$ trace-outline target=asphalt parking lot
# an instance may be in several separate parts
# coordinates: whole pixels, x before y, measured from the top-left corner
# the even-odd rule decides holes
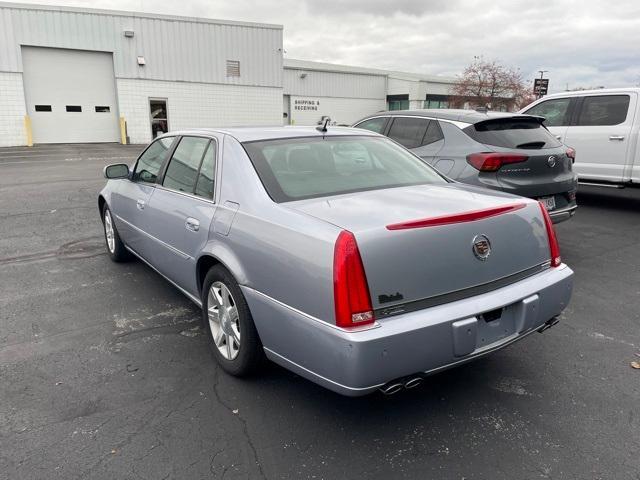
[[[213,363],[199,320],[198,309],[143,263],[113,264],[105,254],[96,196],[104,181],[100,173],[104,164],[133,161],[141,146],[81,145],[0,149],[0,479],[104,478],[109,479],[242,479],[432,478],[446,479],[640,479],[640,371],[630,367],[640,349],[640,190],[581,189],[577,216],[557,227],[563,258],[576,272],[574,299],[556,327],[471,364],[432,377],[419,388],[389,397],[377,395],[355,399],[341,397],[271,364],[258,377],[240,380],[227,376]]]

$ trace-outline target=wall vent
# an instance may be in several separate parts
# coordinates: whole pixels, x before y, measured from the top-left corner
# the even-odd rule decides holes
[[[226,63],[226,73],[227,77],[240,77],[240,62],[236,60],[227,60]]]

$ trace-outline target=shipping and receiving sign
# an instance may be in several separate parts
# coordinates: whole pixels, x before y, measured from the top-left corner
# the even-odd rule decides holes
[[[311,99],[294,99],[294,110],[305,111],[317,111],[320,104],[319,100]]]

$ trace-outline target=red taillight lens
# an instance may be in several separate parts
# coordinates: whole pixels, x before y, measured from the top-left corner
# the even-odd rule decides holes
[[[572,161],[573,164],[575,161],[575,157],[576,153],[574,148],[569,147],[566,152],[566,156],[570,158]]]
[[[524,155],[492,152],[487,152],[483,153],[475,153],[467,155],[467,162],[476,169],[483,172],[493,172],[499,170],[503,165],[523,162],[527,160],[528,156]]]
[[[559,246],[552,221],[547,210],[542,202],[539,202],[540,207],[545,223],[546,230],[548,238],[551,257],[551,267],[558,267],[561,263],[561,259]]]
[[[355,238],[351,232],[342,231],[337,238],[334,251],[334,294],[336,325],[342,327],[351,327],[369,324],[375,321],[367,282],[362,261]]]

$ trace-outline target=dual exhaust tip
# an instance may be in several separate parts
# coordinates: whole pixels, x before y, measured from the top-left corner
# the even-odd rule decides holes
[[[399,392],[404,389],[411,389],[416,387],[422,384],[424,380],[421,376],[417,376],[415,377],[408,377],[404,379],[395,380],[388,383],[381,387],[380,387],[379,391],[385,395],[392,395]]]
[[[410,376],[404,378],[392,381],[379,388],[379,391],[385,395],[392,395],[401,391],[401,390],[414,388],[422,384],[424,380],[424,378],[420,376]],[[558,317],[553,317],[536,330],[541,333],[554,326],[559,322]]]

